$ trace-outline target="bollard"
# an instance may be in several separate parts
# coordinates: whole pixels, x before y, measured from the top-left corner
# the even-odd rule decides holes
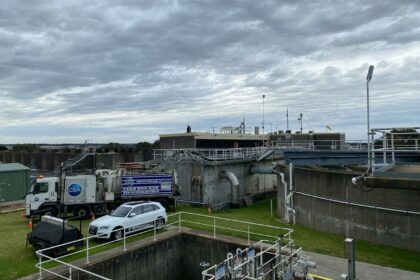
[[[356,279],[355,260],[355,256],[354,239],[350,238],[346,238],[344,242],[345,242],[345,258],[347,258],[348,264],[348,279],[350,280],[354,280]]]

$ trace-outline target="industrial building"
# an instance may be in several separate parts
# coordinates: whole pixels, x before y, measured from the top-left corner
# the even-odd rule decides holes
[[[289,130],[285,131],[281,130],[273,133],[265,134],[259,134],[259,129],[255,128],[255,134],[247,133],[243,130],[236,128],[222,128],[219,133],[199,132],[191,132],[188,128],[186,133],[164,134],[159,135],[160,139],[160,149],[218,149],[239,148],[269,146],[275,146],[287,148],[295,148],[299,147],[303,149],[334,150],[345,150],[345,133],[315,133],[311,131],[304,133],[300,131],[293,133]]]
[[[30,168],[18,163],[0,163],[0,204],[6,204],[15,201],[22,200],[24,196],[28,193],[30,182]]]

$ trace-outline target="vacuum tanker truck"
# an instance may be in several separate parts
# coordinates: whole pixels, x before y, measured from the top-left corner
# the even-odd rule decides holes
[[[115,208],[121,204],[129,201],[148,200],[160,202],[166,208],[175,204],[175,200],[174,196],[178,194],[179,190],[174,181],[173,175],[169,173],[162,173],[154,174],[150,173],[132,174],[124,174],[123,170],[118,169],[116,170],[97,170],[94,175],[77,175],[67,176],[63,173],[60,177],[40,177],[35,180],[32,185],[30,191],[26,196],[26,216],[41,215],[48,214],[52,216],[57,216],[60,212],[73,213],[74,217],[86,218],[93,214],[103,214],[110,210]]]

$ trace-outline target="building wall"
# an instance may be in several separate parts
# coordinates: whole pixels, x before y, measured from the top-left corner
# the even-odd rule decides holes
[[[277,176],[268,174],[257,174],[251,175],[249,171],[251,166],[250,162],[230,162],[214,164],[207,164],[195,161],[170,161],[164,166],[167,171],[175,170],[178,185],[181,187],[181,199],[190,200],[206,203],[216,204],[224,202],[231,202],[232,198],[232,188],[228,180],[219,178],[219,172],[223,170],[230,171],[235,174],[239,182],[239,199],[242,200],[245,196],[266,193],[274,190],[277,186]],[[257,163],[263,165],[272,165],[271,161]],[[254,162],[253,165],[257,164]]]
[[[311,228],[321,231],[339,234],[354,238],[407,249],[420,251],[420,215],[392,212],[379,209],[373,209],[347,205],[305,196],[295,193],[293,200],[296,213],[296,223]],[[293,177],[295,191],[332,199],[380,207],[408,210],[420,212],[420,191],[414,190],[375,189],[369,192],[362,191],[359,187],[352,184],[351,179],[361,174],[337,171],[327,171],[295,167]],[[283,186],[278,187],[278,214],[284,216],[284,195]],[[288,172],[284,166],[283,171]]]
[[[0,172],[0,203],[22,200],[23,197],[27,194],[29,190],[30,176],[30,169],[24,170],[8,171]]]
[[[190,135],[192,136],[186,136],[166,137],[160,137],[160,149],[174,149],[195,148],[195,142],[194,135]]]

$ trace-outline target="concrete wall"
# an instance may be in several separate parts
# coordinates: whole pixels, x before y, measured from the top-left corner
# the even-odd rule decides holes
[[[126,252],[94,264],[84,267],[86,269],[90,271],[112,279],[129,280],[145,279],[152,280],[194,280],[202,278],[201,273],[203,269],[200,266],[200,262],[208,262],[213,265],[220,262],[225,259],[228,252],[235,252],[236,248],[244,248],[234,243],[230,243],[215,239],[186,234],[181,234],[171,238],[157,242],[151,245]],[[91,277],[77,271],[73,271],[72,279],[76,280],[81,279],[91,279]]]
[[[300,194],[295,194],[293,199],[296,212],[296,223],[318,230],[343,235],[386,245],[420,251],[420,215],[387,211],[379,209],[373,209],[356,206],[352,206],[305,196]],[[295,191],[332,199],[380,207],[408,210],[420,212],[420,191],[411,190],[375,189],[367,193],[351,183],[352,177],[361,175],[342,171],[320,170],[298,167],[294,167],[294,187]],[[283,202],[284,196],[282,185],[278,190],[278,196],[279,200],[278,213],[283,216],[284,212],[284,206]],[[287,172],[287,167],[282,170]]]
[[[180,136],[166,137],[160,137],[160,144],[159,142],[160,149],[176,149],[191,148],[195,148],[195,134],[191,134],[193,135]]]
[[[219,172],[223,170],[230,171],[235,174],[239,182],[239,200],[243,199],[245,196],[258,194],[273,191],[277,186],[277,178],[275,175],[259,174],[250,175],[249,171],[251,165],[272,165],[271,161],[255,163],[245,162],[229,162],[213,164],[207,164],[195,161],[170,161],[165,166],[167,170],[175,170],[177,175],[178,184],[181,188],[181,198],[187,200],[191,200],[215,204],[225,202],[231,202],[232,198],[232,189],[229,180],[219,178]]]
[[[6,152],[0,152],[0,161],[6,163],[20,163],[33,169],[36,169],[42,171],[51,171],[65,161],[76,156],[78,153],[52,152],[35,152],[31,153],[27,152],[14,152],[8,151]],[[96,154],[94,157],[90,156],[77,165],[75,169],[80,170],[96,168],[114,168],[118,163],[127,162],[135,162],[144,161],[143,152],[139,152],[137,153],[104,153]]]

